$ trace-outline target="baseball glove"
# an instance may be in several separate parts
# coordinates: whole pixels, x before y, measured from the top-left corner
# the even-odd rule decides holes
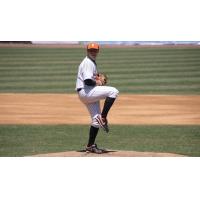
[[[108,78],[106,74],[102,73],[99,73],[97,74],[95,80],[96,78],[96,85],[101,86],[106,85],[108,81]]]

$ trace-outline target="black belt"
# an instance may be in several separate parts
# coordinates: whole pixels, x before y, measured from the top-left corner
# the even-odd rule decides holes
[[[79,88],[78,87],[77,92],[79,92],[84,88]]]

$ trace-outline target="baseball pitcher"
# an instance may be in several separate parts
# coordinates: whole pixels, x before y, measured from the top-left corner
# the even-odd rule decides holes
[[[87,108],[90,114],[91,118],[91,124],[89,132],[89,138],[88,143],[86,147],[86,152],[99,153],[97,154],[103,153],[103,150],[97,147],[95,140],[99,130],[101,127],[105,132],[109,132],[107,116],[109,111],[118,95],[119,91],[114,87],[106,86],[108,79],[106,75],[102,73],[99,73],[97,69],[96,58],[99,52],[99,44],[95,43],[89,43],[87,46],[87,56],[83,60],[79,66],[78,71],[76,85],[76,90],[81,101]],[[100,100],[105,99],[103,108],[101,113],[100,104]]]

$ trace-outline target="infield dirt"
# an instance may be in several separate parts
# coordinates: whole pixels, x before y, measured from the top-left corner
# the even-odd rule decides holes
[[[186,96],[180,95],[131,95],[121,94],[110,111],[109,116],[109,120],[110,124],[142,124],[149,125],[147,124],[182,125],[200,125],[200,95],[190,95]],[[90,124],[90,119],[86,107],[81,103],[76,94],[0,94],[0,124]]]

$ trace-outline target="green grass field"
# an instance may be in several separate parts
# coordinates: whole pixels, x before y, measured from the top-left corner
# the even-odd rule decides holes
[[[188,95],[193,94],[200,95],[200,48],[181,47],[167,48],[130,48],[102,49],[97,60],[99,70],[108,74],[110,84],[118,88],[121,93],[144,94],[184,94]],[[51,48],[0,48],[0,93],[74,93],[76,76],[78,65],[85,55],[84,49],[72,48],[67,49]],[[111,126],[111,134],[107,135],[100,133],[97,139],[97,143],[101,146],[112,149],[142,151],[167,152],[177,153],[190,156],[200,156],[200,126],[186,126]],[[79,150],[85,146],[88,136],[88,126],[70,126],[66,125],[58,126],[46,126],[0,125],[0,156],[26,156],[40,153],[55,152],[73,150]]]
[[[118,88],[121,93],[166,94],[200,94],[200,48],[173,47],[175,48],[119,48],[111,49],[107,48],[101,50],[97,61],[99,70],[108,74],[109,78],[109,84]],[[72,93],[74,92],[77,70],[78,66],[85,55],[84,49],[71,48],[67,49],[41,48],[0,48],[0,92],[11,92],[48,93]]]
[[[168,152],[181,154],[189,156],[200,156],[200,131],[199,126],[117,126],[111,125],[112,130],[111,134],[107,134],[102,131],[100,131],[96,142],[101,146],[109,149],[138,151],[145,152]],[[46,125],[38,126],[19,125],[17,126],[14,125],[10,126],[0,126],[0,156],[27,156],[42,153],[56,152],[71,151],[69,150],[78,151],[84,149],[88,136],[88,126],[57,125],[57,126]]]

